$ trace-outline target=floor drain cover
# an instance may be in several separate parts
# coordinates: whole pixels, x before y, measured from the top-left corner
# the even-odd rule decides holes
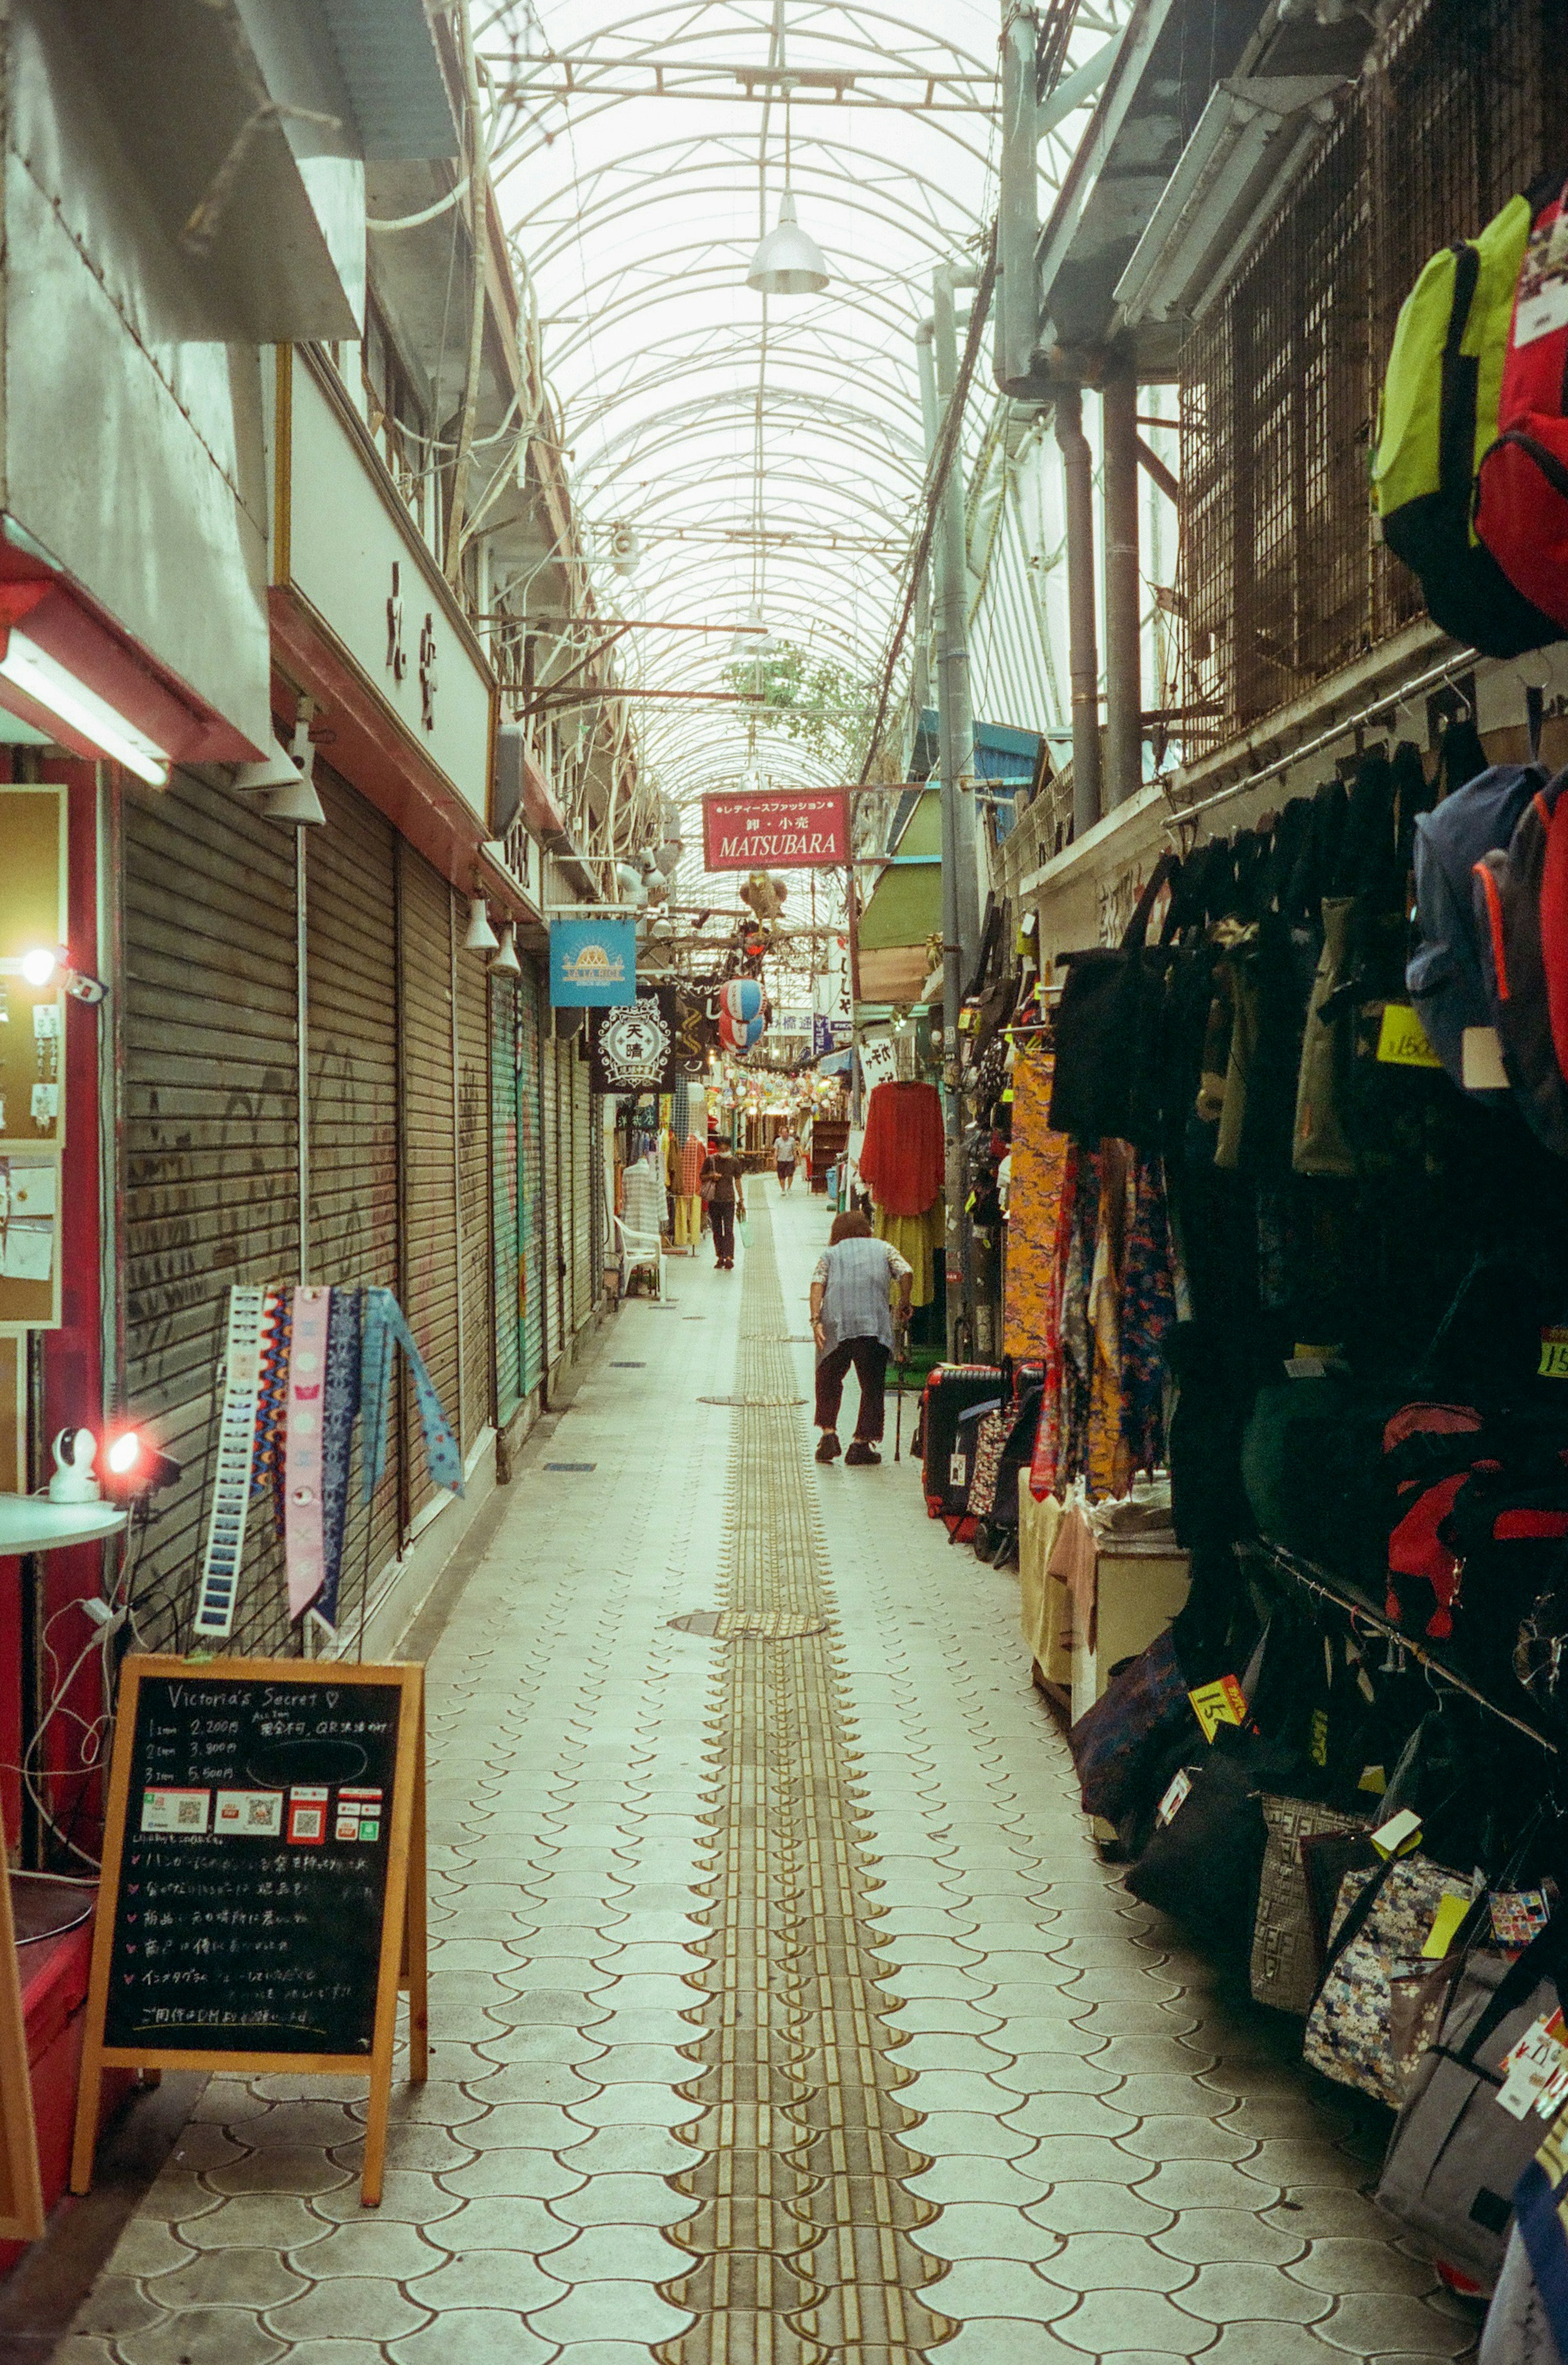
[[[597,1470],[597,1463],[593,1462],[547,1462],[543,1467],[548,1472],[578,1473],[589,1473]]]
[[[809,1399],[798,1396],[739,1395],[700,1395],[696,1399],[699,1403],[715,1406],[749,1408],[792,1407],[805,1404]]]
[[[610,1367],[619,1369],[640,1369],[646,1368],[645,1362],[639,1361],[612,1361]]]
[[[666,1624],[678,1631],[722,1640],[777,1640],[800,1639],[827,1631],[827,1620],[787,1612],[702,1611],[672,1618]]]

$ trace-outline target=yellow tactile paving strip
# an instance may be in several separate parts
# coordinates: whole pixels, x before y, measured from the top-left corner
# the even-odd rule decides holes
[[[706,1978],[713,2000],[689,2096],[706,2107],[686,2132],[700,2160],[670,2180],[703,2206],[670,2236],[694,2254],[692,2271],[663,2287],[665,2297],[697,2313],[692,2329],[655,2349],[664,2365],[904,2365],[950,2337],[958,2327],[937,2312],[929,2287],[945,2265],[922,2254],[908,2236],[939,2213],[907,2186],[930,2163],[918,2148],[918,2118],[896,2099],[902,2078],[877,1982],[885,1973],[875,1933],[875,1877],[857,1837],[857,1761],[830,1631],[797,1636],[792,1628],[833,1617],[834,1607],[815,1502],[796,1425],[776,1411],[751,1406],[737,1412],[726,1508],[725,1631],[767,1637],[769,1648],[724,1652],[709,1728],[720,1776],[713,1811],[715,1898]],[[757,1210],[745,1267],[745,1306],[737,1387],[745,1396],[788,1395],[784,1314],[767,1210]]]

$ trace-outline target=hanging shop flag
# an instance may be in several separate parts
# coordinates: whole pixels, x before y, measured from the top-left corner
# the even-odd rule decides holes
[[[618,1095],[640,1092],[673,1093],[678,1071],[676,1044],[679,1017],[674,989],[659,986],[640,995],[633,1004],[594,1011],[589,1022],[589,1075],[591,1091]]]
[[[852,1024],[848,1018],[837,1019],[817,1014],[812,1017],[812,1056],[818,1058],[828,1055],[848,1044],[852,1038]]]
[[[711,793],[703,798],[705,868],[710,870],[757,870],[771,865],[790,868],[846,864],[850,860],[848,790],[837,789],[809,792]]]
[[[625,1004],[635,992],[636,966],[635,919],[630,916],[554,920],[550,925],[550,996],[552,1007],[608,1007]]]
[[[718,1014],[721,986],[717,980],[697,980],[673,987],[676,1019],[675,1056],[678,1073],[691,1081],[706,1074],[709,1053],[718,1046]]]

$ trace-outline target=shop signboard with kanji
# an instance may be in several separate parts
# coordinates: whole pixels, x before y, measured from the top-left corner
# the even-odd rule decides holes
[[[842,788],[812,791],[713,792],[703,798],[705,868],[711,871],[790,869],[846,864],[850,859],[848,791]]]

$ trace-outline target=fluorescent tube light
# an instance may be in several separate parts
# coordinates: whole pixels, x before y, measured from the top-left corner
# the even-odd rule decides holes
[[[17,627],[11,627],[0,665],[0,680],[9,681],[18,691],[147,783],[159,788],[167,785],[170,761],[168,755]]]

